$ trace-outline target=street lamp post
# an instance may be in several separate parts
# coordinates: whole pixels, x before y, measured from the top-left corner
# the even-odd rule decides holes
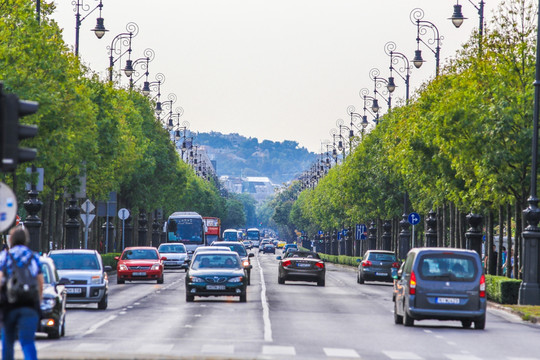
[[[75,46],[75,55],[78,56],[79,52],[79,36],[81,23],[92,13],[97,9],[99,9],[99,15],[95,28],[91,30],[95,32],[95,34],[98,39],[101,39],[107,31],[104,26],[104,20],[101,15],[103,5],[102,4],[102,0],[99,0],[99,4],[90,11],[90,5],[84,3],[84,0],[73,0],[71,4],[75,6],[74,10],[76,19]],[[89,11],[87,15],[81,18],[81,9],[84,11]]]
[[[478,40],[479,54],[482,54],[482,45],[484,25],[484,8],[485,2],[482,0],[480,0],[479,5],[477,5],[470,0],[468,1],[477,9],[479,17],[479,38]],[[452,21],[453,25],[457,28],[461,26],[464,20],[468,19],[463,16],[461,9],[463,5],[460,5],[458,0],[454,6],[454,11],[451,17],[447,19]]]
[[[380,108],[378,104],[378,100],[372,96],[368,95],[369,94],[369,90],[365,88],[362,88],[359,92],[360,97],[363,99],[363,113],[364,111],[363,120],[365,116],[367,122],[367,116],[366,114],[368,113],[374,117],[373,121],[377,124],[378,124],[379,120],[379,113]],[[367,106],[371,101],[371,110],[367,108]]]
[[[390,76],[388,79],[388,83],[387,88],[390,93],[393,93],[396,87],[393,76],[393,71],[396,70],[396,74],[397,74],[402,78],[405,83],[406,89],[406,103],[408,106],[409,100],[410,78],[410,74],[411,66],[409,60],[403,53],[395,51],[397,45],[393,42],[387,42],[384,47],[386,55],[390,56]],[[397,65],[400,59],[403,61],[404,65],[403,67],[399,67],[399,69],[395,69],[393,65]],[[401,74],[405,72],[405,75]]]
[[[532,155],[530,195],[528,199],[528,208],[523,211],[524,217],[528,225],[523,232],[524,248],[522,255],[523,257],[523,280],[520,286],[518,302],[521,305],[540,305],[540,267],[539,263],[540,255],[540,229],[538,226],[540,219],[540,210],[538,207],[537,187],[538,137],[539,132],[538,128],[540,105],[540,0],[539,2],[537,36],[536,59],[534,90],[533,128],[532,141]]]
[[[125,68],[123,70],[125,74],[129,79],[129,85],[131,91],[135,83],[139,81],[144,75],[146,79],[145,83],[148,83],[149,69],[149,62],[153,61],[155,57],[155,52],[150,48],[146,48],[143,53],[144,57],[139,58],[133,61],[129,59],[126,62]],[[138,76],[136,69],[139,64],[141,68],[145,72],[140,76],[137,79],[133,80],[133,75]]]
[[[429,49],[434,53],[436,62],[436,76],[439,76],[440,48],[441,42],[444,38],[440,36],[438,28],[430,21],[422,20],[424,16],[424,12],[421,8],[416,8],[411,11],[410,16],[411,22],[417,26],[417,49],[415,52],[415,56],[413,60],[413,63],[416,68],[420,68],[424,61],[422,58],[421,51],[419,47],[421,42]],[[422,40],[421,35],[426,35],[429,28],[433,34],[433,38],[429,38],[426,43],[426,41]],[[436,44],[435,50],[428,44]]]
[[[379,77],[380,73],[380,70],[376,68],[372,68],[369,73],[370,79],[374,81],[374,93],[375,99],[380,92],[377,89],[381,87],[381,84],[385,84],[384,85],[388,90],[388,86],[391,85],[388,80],[387,80],[383,78]],[[387,90],[388,96],[388,98],[384,100],[386,102],[389,109],[390,111],[391,107],[391,98],[392,92]],[[381,97],[385,94],[383,93],[385,92],[381,93]]]
[[[157,93],[155,97],[159,99],[161,95],[160,90],[161,84],[165,83],[165,78],[164,74],[160,73],[157,73],[155,77],[156,81],[149,82],[147,78],[143,85],[142,91],[143,95],[148,96],[152,90],[152,89],[156,89]]]
[[[139,29],[137,23],[131,22],[126,25],[127,32],[121,33],[115,36],[112,41],[110,46],[106,47],[108,48],[110,54],[109,59],[109,81],[113,82],[113,69],[114,65],[124,54],[128,53],[129,58],[132,52],[131,45],[132,38],[138,34]],[[127,46],[128,50],[122,51],[122,45]],[[117,54],[118,56],[115,60],[113,54]],[[117,45],[120,45],[120,47],[116,48]],[[130,58],[127,60],[130,61]]]

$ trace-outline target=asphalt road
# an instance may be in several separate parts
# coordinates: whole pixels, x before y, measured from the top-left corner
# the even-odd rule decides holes
[[[59,340],[50,340],[40,336],[37,341],[39,359],[337,359],[442,359],[459,360],[498,359],[517,360],[540,359],[540,326],[527,323],[514,316],[495,309],[489,309],[485,330],[463,329],[460,322],[417,321],[412,329],[393,323],[391,292],[391,285],[382,283],[357,284],[354,269],[327,264],[326,287],[318,287],[315,283],[289,282],[281,286],[277,282],[277,261],[272,254],[260,255],[255,249],[257,256],[253,258],[252,284],[248,289],[247,303],[239,303],[237,298],[196,298],[195,303],[186,303],[184,282],[185,272],[181,270],[166,270],[164,285],[159,285],[154,282],[140,282],[117,285],[115,276],[110,277],[109,308],[104,311],[97,310],[96,305],[69,305],[65,337]]]

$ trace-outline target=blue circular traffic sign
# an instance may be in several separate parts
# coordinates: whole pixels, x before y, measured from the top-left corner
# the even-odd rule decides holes
[[[413,212],[408,215],[408,222],[412,225],[417,225],[420,221],[420,215],[418,213],[414,212]]]

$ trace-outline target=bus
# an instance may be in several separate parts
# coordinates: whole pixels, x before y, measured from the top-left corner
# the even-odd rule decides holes
[[[195,212],[175,212],[169,216],[167,223],[167,236],[166,241],[169,243],[176,243],[180,242],[185,244],[188,253],[192,253],[197,247],[206,245],[206,241],[205,237],[206,231],[206,227],[204,222],[202,216]]]
[[[240,241],[238,230],[234,229],[226,229],[223,233],[222,239],[225,241]]]
[[[215,217],[203,217],[203,220],[205,224],[207,229],[205,234],[206,238],[207,245],[211,245],[213,242],[219,240],[219,238],[221,231],[221,223],[219,218]]]
[[[254,247],[259,247],[260,241],[260,233],[259,229],[255,228],[251,228],[247,230],[247,240],[250,240],[252,243]]]

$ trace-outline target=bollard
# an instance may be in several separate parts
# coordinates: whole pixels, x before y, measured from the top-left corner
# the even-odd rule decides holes
[[[382,249],[385,250],[390,251],[392,246],[391,245],[391,239],[392,241],[391,234],[391,230],[392,226],[390,221],[389,220],[385,220],[383,224],[382,246]]]
[[[436,213],[434,210],[430,210],[430,211],[426,220],[427,226],[427,228],[425,232],[426,246],[429,247],[436,247],[437,245],[437,222]]]
[[[408,221],[408,217],[405,213],[401,216],[403,217],[400,223],[401,230],[399,236],[399,244],[398,259],[405,259],[410,249],[411,237],[411,233],[409,230],[410,225]]]
[[[475,214],[471,212],[471,213],[466,216],[469,226],[469,228],[465,234],[466,238],[466,247],[467,249],[476,251],[482,259],[482,222],[483,218],[480,214]]]
[[[80,227],[80,223],[77,217],[81,214],[81,209],[77,205],[77,201],[73,193],[69,202],[69,207],[65,210],[69,218],[66,222],[65,226],[66,230],[66,239],[65,248],[70,249],[79,249],[80,247],[79,231]]]

